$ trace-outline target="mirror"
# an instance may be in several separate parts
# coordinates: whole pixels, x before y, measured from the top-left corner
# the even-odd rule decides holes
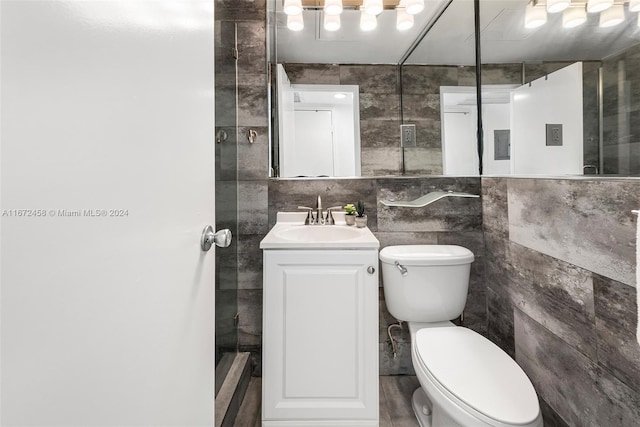
[[[357,85],[292,85],[282,64],[277,64],[277,85],[279,144],[278,161],[278,177],[345,177],[360,176],[360,133],[359,110],[359,89]]]
[[[286,31],[282,18],[273,48],[299,84],[358,84],[360,91],[361,175],[446,174],[451,175],[502,174],[537,175],[602,175],[635,176],[640,174],[640,38],[638,13],[630,10],[629,0],[613,2],[609,12],[587,12],[587,2],[582,0],[560,1],[570,7],[561,12],[546,12],[547,0],[483,0],[480,4],[481,55],[481,109],[477,105],[473,1],[445,0],[438,2],[425,2],[433,7],[425,14],[413,41],[394,39],[396,60],[378,39],[354,41],[355,22],[343,33],[315,32],[312,58],[286,57],[291,53],[300,54],[300,49],[293,48],[299,36]],[[321,15],[305,16],[305,25],[321,26]],[[380,61],[373,57],[373,53],[380,54]],[[382,14],[377,22],[386,20]]]
[[[490,89],[498,85],[513,85],[507,103],[496,103],[494,97],[482,95],[484,154],[484,174],[570,175],[640,175],[640,32],[638,26],[638,13],[629,10],[629,2],[613,2],[608,11],[587,13],[587,1],[560,2],[554,7],[570,6],[560,12],[547,12],[547,0],[483,0],[481,4],[482,84]],[[509,156],[500,156],[507,150]]]
[[[399,65],[406,57],[418,38],[437,21],[441,14],[458,13],[446,9],[451,0],[425,1],[425,10],[414,16],[414,26],[404,31],[397,30],[397,0],[385,0],[386,9],[377,17],[377,28],[372,31],[360,31],[361,12],[349,5],[362,5],[362,0],[344,1],[345,9],[341,15],[341,29],[333,32],[324,30],[322,9],[306,9],[303,13],[304,30],[297,32],[287,29],[287,17],[282,11],[282,1],[272,2],[270,19],[271,25],[270,59],[271,67],[272,127],[271,164],[272,176],[310,176],[325,175],[309,168],[289,173],[284,172],[282,153],[287,152],[289,143],[300,143],[301,139],[287,140],[287,125],[278,117],[284,113],[282,104],[288,102],[278,94],[278,86],[287,85],[345,85],[358,87],[359,105],[357,109],[360,147],[354,158],[357,164],[351,176],[381,176],[411,174],[443,174],[439,131],[432,128],[440,125],[440,119],[433,120],[430,116],[415,122],[415,132],[399,127],[403,123],[404,95],[411,95],[415,114],[421,114],[425,111],[439,113],[439,90],[425,96],[423,88],[427,85],[438,88],[437,80],[442,79],[442,84],[457,85],[459,64],[435,62],[439,66],[424,75],[405,73]],[[473,2],[459,0],[459,9],[466,9],[472,25],[458,39],[473,50]],[[471,69],[460,72],[460,79],[470,86],[474,86],[475,72]],[[277,64],[281,64],[288,77],[279,79]],[[402,93],[401,87],[414,87],[412,93]],[[464,65],[472,64],[475,58],[471,55]],[[452,69],[453,76],[442,70],[448,67]],[[455,43],[449,43],[449,49],[458,49]],[[347,176],[334,171],[333,176]],[[406,137],[403,143],[401,135]]]
[[[476,144],[477,112],[475,96],[476,88],[474,3],[466,0],[454,0],[443,5],[447,7],[406,59],[401,68],[402,122],[416,126],[416,146],[404,146],[405,174],[468,175],[477,175],[479,169]],[[460,105],[452,105],[454,99],[460,99]]]

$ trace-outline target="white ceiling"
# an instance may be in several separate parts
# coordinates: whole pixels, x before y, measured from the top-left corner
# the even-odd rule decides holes
[[[315,90],[314,91],[296,90],[296,86],[292,85],[295,95],[296,93],[300,102],[296,101],[297,103],[318,106],[349,105],[353,105],[353,94],[349,92],[345,92],[336,90],[319,91]],[[334,96],[338,93],[342,93],[346,97],[339,99]]]
[[[589,14],[587,24],[569,30],[562,27],[562,14],[549,14],[547,24],[536,29],[524,29],[524,9],[529,0],[481,0],[482,48],[482,63],[493,63],[582,60],[600,60],[640,43],[640,29],[637,25],[637,14],[627,12],[627,22],[612,28],[598,28],[598,14]],[[405,32],[398,32],[395,27],[395,11],[385,11],[378,17],[378,28],[372,32],[360,32],[359,27],[359,11],[345,11],[342,16],[342,28],[335,33],[327,32],[321,26],[321,12],[304,11],[305,29],[301,32],[294,32],[286,29],[286,16],[281,12],[282,0],[268,0],[275,3],[277,27],[276,36],[277,62],[328,63],[396,64],[445,0],[426,0],[426,8],[416,19],[415,27]],[[406,64],[428,64],[473,65],[475,61],[473,2],[469,0],[453,0],[453,2],[408,60]]]
[[[394,10],[385,10],[378,17],[378,26],[374,31],[364,32],[359,29],[360,12],[356,10],[344,10],[341,16],[341,29],[335,32],[325,31],[322,24],[322,11],[304,10],[303,17],[305,26],[303,31],[298,32],[290,31],[286,26],[286,16],[282,11],[282,0],[276,0],[276,51],[278,63],[330,63],[353,64],[361,63],[372,64],[397,64],[432,16],[443,0],[427,0],[424,11],[415,16],[414,27],[402,33],[396,29],[396,15]]]

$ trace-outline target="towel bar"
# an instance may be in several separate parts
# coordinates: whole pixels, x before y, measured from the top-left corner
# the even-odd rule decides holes
[[[640,210],[632,210],[631,212],[635,214],[640,214]]]
[[[461,193],[450,191],[447,192],[431,192],[415,200],[411,201],[387,201],[383,200],[379,202],[385,206],[394,207],[407,207],[418,208],[423,207],[436,201],[446,197],[454,197],[477,198],[480,196],[467,193]]]

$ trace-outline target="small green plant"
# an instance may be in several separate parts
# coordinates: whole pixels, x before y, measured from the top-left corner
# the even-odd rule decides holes
[[[344,206],[345,214],[348,215],[355,215],[356,213],[356,207],[352,204],[348,204]]]
[[[356,208],[357,216],[359,217],[363,217],[364,215],[365,209],[365,205],[363,201],[358,201],[356,204]]]

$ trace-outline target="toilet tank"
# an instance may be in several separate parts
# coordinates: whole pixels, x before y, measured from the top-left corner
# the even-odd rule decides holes
[[[379,254],[382,267],[382,277],[386,304],[390,313],[398,320],[413,322],[436,322],[456,319],[462,312],[466,302],[471,264],[474,259],[473,253],[464,247],[449,245],[405,245],[384,247]]]

